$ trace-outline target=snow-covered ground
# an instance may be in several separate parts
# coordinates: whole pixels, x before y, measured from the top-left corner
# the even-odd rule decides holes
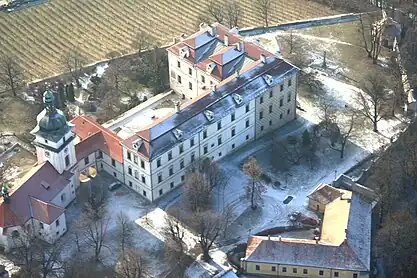
[[[347,171],[370,154],[385,145],[390,143],[390,138],[404,128],[403,118],[400,114],[395,118],[378,122],[380,133],[374,133],[368,126],[361,127],[347,145],[344,159],[340,159],[340,153],[331,149],[325,144],[320,145],[317,154],[317,159],[312,167],[306,162],[291,166],[286,172],[273,166],[271,150],[275,144],[286,139],[289,135],[300,136],[306,129],[320,121],[318,116],[320,112],[315,101],[310,98],[304,98],[300,96],[298,100],[304,111],[298,111],[298,118],[294,121],[281,128],[277,132],[269,134],[237,150],[220,161],[220,165],[230,176],[229,185],[225,187],[224,191],[218,188],[214,195],[214,208],[220,209],[227,205],[231,205],[234,209],[236,216],[236,221],[227,229],[227,239],[218,244],[211,254],[218,265],[224,265],[224,252],[232,248],[234,243],[247,241],[248,236],[266,229],[279,226],[290,225],[287,215],[294,211],[300,211],[311,216],[315,214],[307,209],[307,195],[317,186],[321,183],[330,183],[338,176]],[[166,214],[164,210],[181,202],[181,197],[174,196],[167,194],[166,198],[173,198],[158,207],[146,203],[141,197],[125,188],[114,193],[109,201],[111,219],[108,227],[111,240],[109,247],[103,250],[104,256],[109,263],[114,263],[117,256],[115,241],[116,224],[117,214],[121,211],[125,212],[131,221],[136,224],[137,230],[135,234],[136,246],[144,250],[149,261],[152,272],[157,276],[165,270],[158,260],[163,255],[164,229],[166,225],[165,218]],[[356,96],[360,89],[340,77],[339,73],[347,73],[350,69],[340,67],[336,61],[328,59],[326,70],[320,68],[323,51],[330,51],[335,44],[349,45],[336,40],[311,36],[303,36],[309,40],[319,40],[322,46],[310,53],[310,67],[304,70],[317,72],[316,78],[323,83],[326,94],[336,100],[337,107],[341,110],[345,109],[345,105],[355,107]],[[272,180],[268,187],[264,200],[264,205],[255,211],[251,210],[249,202],[243,199],[247,178],[241,168],[243,163],[251,156],[255,156],[264,171]],[[254,38],[261,44],[266,43],[266,47],[275,54],[278,50],[275,39],[276,33]],[[184,240],[189,251],[197,244],[197,237],[192,232],[187,231]],[[287,204],[282,203],[288,195],[294,198]],[[274,181],[280,181],[280,189],[272,185]],[[160,108],[163,113],[166,108]]]

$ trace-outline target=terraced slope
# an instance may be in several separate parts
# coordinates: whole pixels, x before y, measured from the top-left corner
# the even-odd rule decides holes
[[[109,52],[116,51],[126,54],[133,51],[132,43],[137,33],[141,30],[152,33],[158,40],[165,43],[171,41],[173,37],[183,33],[189,34],[193,32],[198,24],[198,16],[205,12],[207,0],[192,0],[186,1],[170,0],[52,0],[43,4],[8,14],[0,14],[0,53],[10,53],[17,57],[18,61],[25,70],[28,80],[32,80],[46,77],[60,73],[62,69],[59,62],[61,55],[70,49],[80,48],[90,63],[104,59]],[[312,1],[304,0],[274,0],[272,12],[271,24],[327,15],[333,13],[323,6]],[[244,13],[241,23],[242,27],[261,25],[261,21],[257,15],[257,10],[253,8],[253,0],[240,0]]]

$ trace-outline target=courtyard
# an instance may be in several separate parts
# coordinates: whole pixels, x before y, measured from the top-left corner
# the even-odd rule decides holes
[[[317,186],[322,183],[331,183],[340,175],[349,171],[370,155],[379,151],[390,142],[392,138],[406,127],[408,119],[402,115],[400,107],[395,111],[395,115],[379,121],[379,133],[373,132],[365,118],[361,120],[363,124],[354,127],[354,135],[347,141],[343,159],[338,151],[331,147],[328,139],[320,140],[314,155],[314,160],[309,161],[304,157],[284,167],[279,163],[282,158],[276,148],[287,141],[290,136],[300,141],[304,132],[311,129],[321,121],[321,111],[318,106],[320,98],[329,96],[334,100],[339,112],[348,107],[356,107],[355,97],[360,90],[358,80],[369,66],[369,60],[356,58],[352,64],[352,57],[361,57],[363,50],[358,46],[357,37],[348,35],[356,31],[354,23],[342,26],[346,33],[323,31],[319,28],[296,31],[302,47],[295,51],[307,53],[309,62],[302,72],[315,72],[315,79],[323,84],[323,95],[315,95],[301,83],[298,98],[298,118],[274,132],[265,135],[259,139],[244,146],[219,161],[220,168],[227,173],[229,179],[226,186],[215,188],[212,198],[212,208],[221,212],[227,205],[233,207],[234,217],[227,231],[215,247],[212,254],[215,261],[224,256],[219,255],[246,241],[249,235],[276,227],[290,226],[289,214],[298,211],[306,215],[317,218],[316,214],[307,208],[307,196]],[[97,177],[81,186],[79,197],[67,210],[68,233],[61,239],[69,244],[65,256],[70,258],[77,249],[73,239],[77,228],[72,224],[80,217],[83,200],[83,191],[90,186],[101,188],[109,196],[106,200],[109,220],[105,245],[99,258],[104,267],[113,267],[120,251],[117,240],[117,218],[120,212],[124,212],[135,226],[134,245],[142,251],[153,275],[160,278],[170,267],[159,262],[164,260],[164,229],[166,225],[165,217],[170,209],[185,206],[181,188],[176,188],[154,204],[150,204],[127,187],[120,188],[113,192],[107,190],[108,185],[114,181],[112,177],[103,172]],[[263,205],[254,210],[250,209],[250,203],[244,197],[248,179],[241,167],[249,157],[254,157],[258,162],[265,177],[263,181],[267,189],[264,195]],[[194,232],[188,229],[185,233],[184,240],[187,252],[193,256],[198,255],[198,239]],[[278,46],[274,45],[275,37],[279,35],[284,36],[281,31],[276,33],[264,35],[257,39],[275,53]],[[311,231],[297,233],[287,232],[281,236],[312,237]],[[82,248],[88,257],[94,256],[91,248]],[[322,68],[324,51],[327,55],[327,67]],[[375,65],[379,70],[383,72],[385,66]],[[385,61],[386,57],[382,56],[380,60]]]

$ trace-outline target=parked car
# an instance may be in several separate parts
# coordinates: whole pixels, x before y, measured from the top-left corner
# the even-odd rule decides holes
[[[301,214],[301,212],[297,211],[294,212],[289,215],[289,220],[294,222],[298,220],[300,218]]]
[[[113,191],[121,187],[122,185],[122,183],[118,182],[114,182],[110,184],[108,188],[109,191]]]

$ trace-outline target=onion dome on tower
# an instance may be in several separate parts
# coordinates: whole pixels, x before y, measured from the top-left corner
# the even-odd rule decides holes
[[[43,100],[45,108],[37,117],[37,126],[30,132],[35,135],[54,142],[57,142],[65,136],[65,134],[73,128],[72,124],[68,122],[63,112],[55,107],[54,93],[49,89],[44,93]]]

